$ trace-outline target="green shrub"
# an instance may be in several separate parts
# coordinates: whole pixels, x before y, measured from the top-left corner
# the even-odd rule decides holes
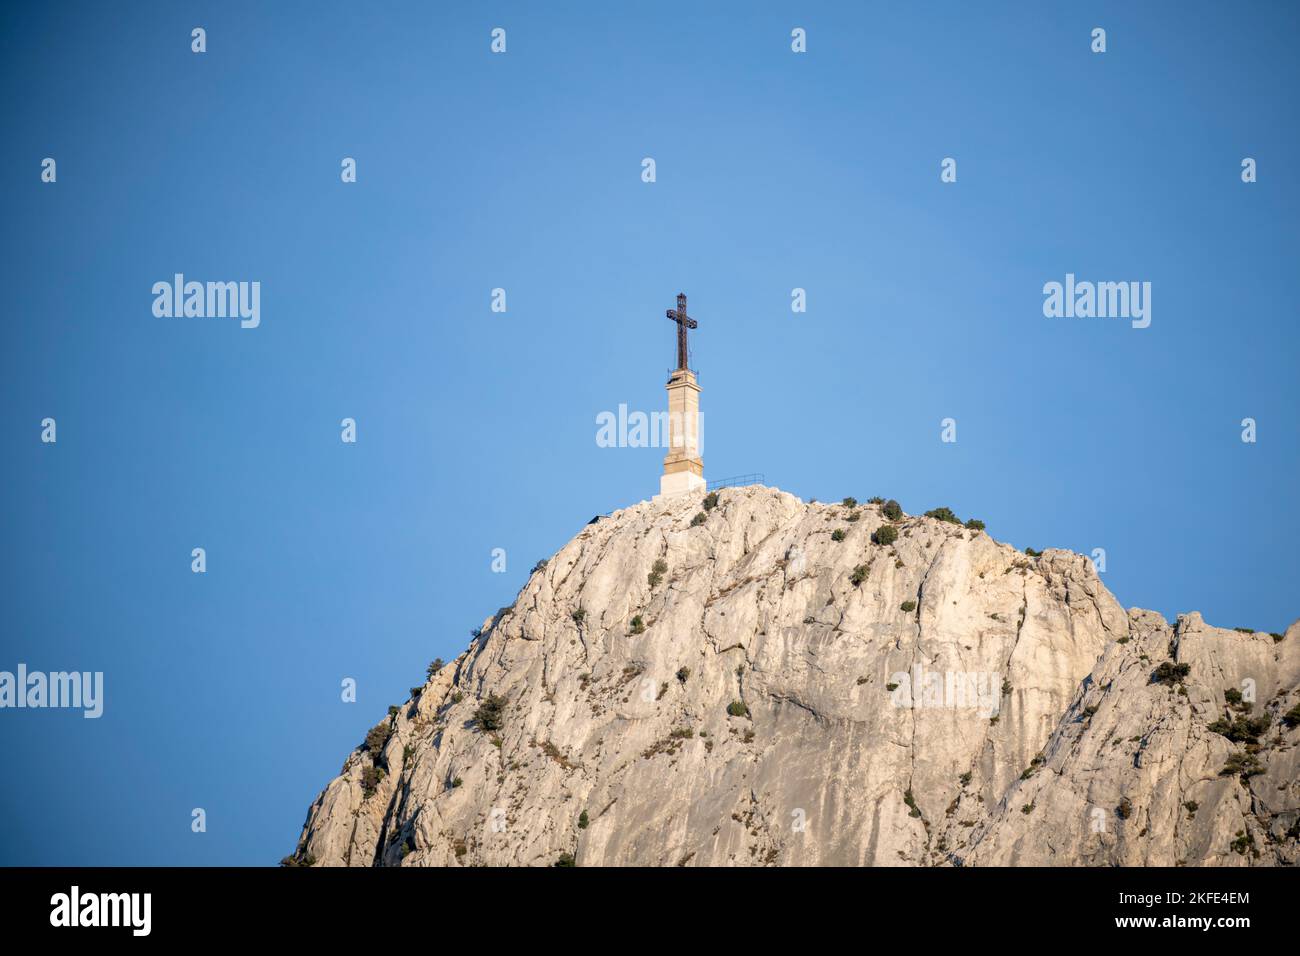
[[[967,772],[960,775],[959,780],[963,787],[967,785],[971,782],[972,776],[972,772]]]
[[[552,867],[576,867],[576,861],[574,855],[568,852],[562,852]]]
[[[846,536],[843,529],[835,529],[831,535],[831,540],[837,542],[842,542]]]
[[[393,728],[390,721],[384,720],[372,728],[367,734],[365,740],[365,748],[372,756],[377,757],[382,754],[383,750],[393,733]]]
[[[662,580],[664,575],[668,569],[667,563],[662,559],[657,559],[654,563],[651,570],[648,575],[648,583],[652,588],[657,586]]]
[[[971,518],[965,523],[965,527],[970,530],[977,531],[983,531],[985,528],[985,523],[979,519]]]
[[[856,508],[858,503],[856,498],[850,496],[842,499],[842,505],[851,509]]]
[[[887,546],[894,543],[897,539],[898,535],[897,529],[891,525],[883,525],[874,532],[871,539],[878,545]]]
[[[886,684],[885,688],[888,692],[892,692],[897,689],[899,685],[896,683],[891,682]]]
[[[1227,759],[1224,766],[1219,772],[1219,776],[1230,776],[1237,775],[1244,782],[1250,777],[1264,773],[1265,769],[1256,756],[1245,753],[1231,753]]]
[[[904,803],[910,808],[909,817],[918,818],[922,816],[921,812],[915,801],[912,791],[909,789],[904,792]]]
[[[749,715],[749,710],[747,706],[743,701],[738,700],[734,700],[727,706],[727,712],[730,716],[737,717],[745,717]]]
[[[859,511],[855,510],[846,516],[845,520],[848,522],[857,522],[861,516]]]
[[[883,515],[892,521],[896,521],[901,518],[903,513],[900,505],[896,500],[890,499],[881,506],[881,510]]]
[[[571,617],[575,624],[581,625],[585,619],[585,610],[581,607],[572,612]]]
[[[1228,706],[1235,708],[1240,707],[1243,701],[1241,691],[1235,688],[1228,688],[1224,690],[1225,700]]]
[[[913,600],[906,600],[900,606],[901,610],[909,613],[915,610],[917,606],[916,602]]]
[[[458,788],[462,786],[463,782],[461,777],[457,776],[451,781],[450,786],[453,788]]]
[[[426,672],[426,678],[430,679],[442,670],[445,665],[440,657],[434,659],[428,666]]]
[[[1171,685],[1179,682],[1190,673],[1190,665],[1186,663],[1180,663],[1176,664],[1171,661],[1163,661],[1152,673],[1150,682]]]
[[[395,717],[399,713],[400,709],[397,705],[390,705],[387,712],[390,718]]]
[[[639,614],[633,617],[630,623],[630,633],[633,635],[638,635],[644,632],[645,626],[642,618]]]
[[[537,561],[532,569],[531,574],[535,574],[545,569],[548,564],[548,559],[544,558]]]
[[[364,796],[369,797],[373,795],[376,790],[378,785],[384,778],[386,774],[383,768],[373,766],[369,766],[364,769],[362,773],[361,782]]]
[[[690,675],[691,671],[689,667],[683,666],[676,671],[676,677],[682,684],[686,683]]]
[[[1116,809],[1116,814],[1122,819],[1127,819],[1132,815],[1133,809],[1133,805],[1129,799],[1125,797],[1120,802]]]
[[[494,694],[489,694],[489,696],[481,701],[473,716],[474,721],[481,730],[488,731],[498,730],[502,727],[506,700]]]
[[[1271,720],[1266,714],[1252,719],[1239,715],[1234,719],[1220,718],[1209,725],[1208,729],[1223,736],[1232,742],[1246,742],[1253,743],[1258,742],[1258,738],[1268,730]]]
[[[1258,857],[1258,853],[1255,849],[1253,835],[1244,830],[1237,830],[1236,837],[1229,845],[1231,850],[1243,856],[1249,851],[1254,855]]]
[[[947,507],[941,507],[925,512],[926,517],[934,518],[948,523],[961,524],[960,519]]]
[[[1027,546],[1024,550],[1024,553],[1028,556],[1037,558],[1042,556],[1042,552],[1031,547]]]
[[[885,503],[885,498],[878,496],[874,496],[869,498],[867,503],[875,505],[881,505]]]
[[[1300,724],[1300,704],[1297,704],[1288,711],[1282,718],[1283,723],[1289,728],[1293,728]]]
[[[580,815],[577,824],[580,829],[586,829],[589,825],[589,816],[587,811],[583,810]]]
[[[707,520],[707,516],[705,512],[699,511],[693,518],[690,523],[691,527],[696,527],[704,524]]]
[[[719,500],[719,494],[715,491],[706,495],[702,502],[702,506],[705,511],[710,511],[717,507]]]
[[[858,587],[866,578],[869,571],[869,566],[865,564],[861,564],[855,567],[850,577],[850,581],[854,587]]]

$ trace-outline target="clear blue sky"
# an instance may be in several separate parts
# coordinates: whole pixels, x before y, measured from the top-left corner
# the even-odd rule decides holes
[[[591,517],[654,493],[662,450],[597,448],[595,418],[601,410],[661,408],[674,331],[663,315],[679,290],[691,296],[710,478],[754,471],[801,497],[894,496],[911,513],[946,504],[1013,545],[1108,550],[1106,582],[1126,606],[1204,613],[1213,624],[1283,630],[1300,612],[1300,428],[1297,424],[1297,7],[1291,3],[931,4],[788,3],[5,4],[0,13],[4,319],[0,349],[4,593],[0,669],[105,671],[105,715],[95,722],[66,711],[1,711],[0,863],[273,863],[292,849],[309,803],[385,709],[422,681],[427,661],[460,653],[472,627],[513,598],[536,560],[557,550]],[[153,316],[151,286],[179,271],[194,279],[260,281],[262,325]],[[1043,317],[1042,285],[1065,277],[1152,282],[1152,323]],[[208,573],[190,573],[191,548],[207,548]],[[208,53],[190,53],[192,27],[207,28]],[[342,157],[357,158],[358,183],[340,183]],[[340,680],[358,680],[359,702],[340,703]],[[794,26],[808,30],[808,54],[789,51]],[[957,444],[939,442],[942,418],[958,420]],[[1089,52],[1092,27],[1108,30],[1106,54]],[[1258,160],[1259,183],[1240,182],[1244,156]],[[489,311],[491,288],[506,288],[508,313]],[[340,442],[341,418],[357,419],[358,443]],[[208,833],[190,833],[191,808],[207,810]],[[940,183],[939,162],[958,160],[958,183]],[[495,26],[507,29],[507,54],[488,52]],[[39,442],[44,417],[57,419],[57,445]],[[807,289],[808,312],[790,312],[792,288]],[[39,182],[45,156],[58,160],[56,184]],[[1245,416],[1258,420],[1258,443],[1239,440]],[[507,549],[507,573],[490,571],[494,547]],[[657,183],[640,181],[645,156],[657,160]]]

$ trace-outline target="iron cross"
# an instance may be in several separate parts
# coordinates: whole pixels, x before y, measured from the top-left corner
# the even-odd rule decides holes
[[[687,298],[685,294],[677,294],[677,308],[666,310],[666,317],[677,323],[677,347],[678,369],[688,369],[687,329],[694,329],[698,327],[698,323],[687,315]]]

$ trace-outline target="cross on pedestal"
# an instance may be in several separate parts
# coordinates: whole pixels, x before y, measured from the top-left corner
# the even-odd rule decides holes
[[[687,298],[685,294],[677,294],[677,309],[670,309],[666,311],[667,318],[677,323],[677,369],[689,369],[687,338],[687,329],[694,329],[698,327],[698,323],[687,315]]]

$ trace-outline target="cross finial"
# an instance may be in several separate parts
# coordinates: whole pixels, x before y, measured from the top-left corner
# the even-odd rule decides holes
[[[687,296],[680,292],[677,296],[677,308],[666,310],[666,317],[677,323],[677,369],[689,369],[689,357],[687,343],[687,329],[693,329],[698,327],[698,323],[687,314]]]

